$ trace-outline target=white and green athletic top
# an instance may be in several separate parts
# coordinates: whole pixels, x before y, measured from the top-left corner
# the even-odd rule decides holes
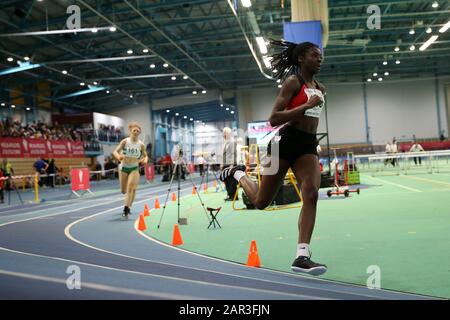
[[[144,145],[142,141],[138,140],[137,142],[133,142],[130,137],[129,137],[125,139],[125,144],[123,148],[123,154],[125,157],[139,159],[142,157],[142,146]],[[135,164],[131,164],[127,165],[123,165],[123,167],[133,167],[137,165]]]

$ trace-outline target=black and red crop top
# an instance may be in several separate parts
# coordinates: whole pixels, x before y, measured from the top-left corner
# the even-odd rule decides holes
[[[321,90],[316,88],[320,88],[315,80],[316,85],[315,89],[308,88],[305,82],[301,76],[297,76],[300,83],[300,89],[297,94],[295,94],[286,107],[285,110],[290,110],[298,107],[306,103],[312,95],[318,95],[324,102],[324,96]],[[313,108],[309,109],[305,111],[305,115],[307,116],[319,118],[323,107],[323,103]]]

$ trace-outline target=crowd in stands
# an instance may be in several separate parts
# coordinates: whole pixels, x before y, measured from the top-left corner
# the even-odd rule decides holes
[[[109,125],[99,124],[99,129],[97,130],[97,134],[98,138],[100,141],[113,142],[118,142],[122,140],[125,137],[123,133],[121,128],[117,128],[113,125]]]
[[[77,127],[73,125],[60,125],[57,123],[50,125],[42,121],[34,121],[28,124],[24,124],[19,121],[14,121],[9,118],[0,121],[0,137],[5,138],[26,138],[52,140],[67,140],[75,142],[84,142],[84,151],[94,151],[101,152],[102,148],[99,142],[98,143],[99,138],[95,133],[92,127],[88,128]]]
[[[51,126],[41,121],[34,121],[28,124],[24,124],[19,121],[14,121],[9,118],[0,121],[0,137],[13,137],[30,138],[52,140],[66,139],[72,141],[84,141],[88,140],[88,136],[84,133],[82,129],[75,128],[68,125],[60,125],[56,124]]]

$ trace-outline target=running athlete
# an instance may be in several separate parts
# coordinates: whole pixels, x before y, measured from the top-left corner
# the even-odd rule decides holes
[[[113,154],[116,159],[121,162],[119,166],[119,178],[121,191],[125,196],[125,202],[122,216],[126,218],[131,214],[130,209],[134,200],[137,187],[139,183],[140,176],[139,171],[139,165],[144,165],[148,160],[145,146],[143,142],[138,138],[141,132],[141,126],[136,122],[132,122],[128,124],[129,137],[122,140],[114,151]]]
[[[318,275],[325,273],[328,268],[324,265],[311,261],[310,243],[315,223],[318,194],[321,179],[317,147],[316,133],[324,101],[325,88],[313,78],[319,72],[322,61],[321,49],[315,44],[308,42],[297,44],[285,41],[272,41],[272,45],[281,47],[282,51],[272,57],[272,67],[278,79],[284,80],[282,87],[276,99],[269,121],[272,126],[280,128],[278,144],[279,148],[279,168],[275,174],[269,175],[263,172],[260,187],[245,174],[245,166],[240,165],[226,168],[222,172],[220,177],[222,181],[235,178],[240,183],[251,202],[260,210],[265,208],[272,202],[280,187],[290,167],[301,187],[303,203],[298,222],[299,233],[296,257],[291,267],[292,271]],[[269,149],[273,148],[272,144],[277,141],[272,140]]]

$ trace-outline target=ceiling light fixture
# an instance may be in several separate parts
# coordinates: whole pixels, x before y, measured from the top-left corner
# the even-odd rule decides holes
[[[444,26],[439,29],[439,32],[442,33],[446,32],[450,27],[450,19]]]
[[[430,37],[419,49],[421,51],[423,51],[427,49],[431,44],[435,42],[438,37],[437,35],[434,35]]]

